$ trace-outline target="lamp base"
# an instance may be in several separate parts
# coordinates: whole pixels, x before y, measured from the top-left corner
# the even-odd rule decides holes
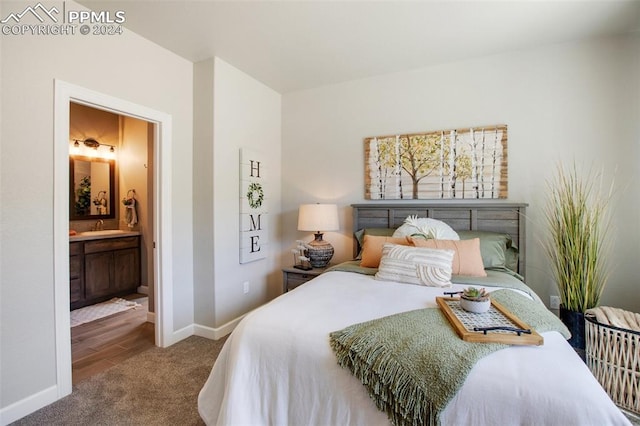
[[[311,266],[314,268],[325,268],[333,256],[334,252],[333,246],[328,242],[322,239],[323,233],[315,233],[315,240],[311,241],[307,246],[307,257],[309,257]]]

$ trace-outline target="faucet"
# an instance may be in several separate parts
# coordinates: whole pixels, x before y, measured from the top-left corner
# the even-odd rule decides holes
[[[92,230],[96,231],[103,230],[104,221],[102,219],[98,219],[100,220],[97,220],[94,226],[94,229]]]

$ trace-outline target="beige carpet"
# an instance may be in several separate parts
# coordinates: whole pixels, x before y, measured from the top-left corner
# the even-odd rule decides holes
[[[72,394],[14,423],[14,425],[196,425],[204,425],[197,412],[197,396],[208,376],[225,339],[214,341],[196,336],[192,336],[168,348],[152,348],[74,386]]]

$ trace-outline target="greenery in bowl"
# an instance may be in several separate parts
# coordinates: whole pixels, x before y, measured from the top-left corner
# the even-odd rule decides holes
[[[491,306],[491,301],[489,295],[485,288],[467,287],[469,288],[464,289],[461,295],[460,306],[463,310],[473,313],[480,314],[488,311]]]
[[[551,269],[558,287],[561,304],[564,309],[583,313],[588,309],[598,306],[608,275],[605,259],[609,246],[610,238],[607,234],[609,219],[607,205],[611,197],[611,190],[607,195],[601,191],[602,178],[601,173],[588,172],[584,177],[580,176],[575,165],[568,171],[559,165],[554,180],[550,183],[547,204],[544,213],[551,237],[544,244],[545,251],[551,262]]]
[[[489,294],[484,287],[480,289],[473,287],[469,287],[464,289],[461,297],[464,299],[472,301],[484,301],[489,298]]]

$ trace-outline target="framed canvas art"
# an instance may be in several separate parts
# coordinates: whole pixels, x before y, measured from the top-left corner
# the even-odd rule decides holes
[[[507,198],[508,187],[507,174],[507,125],[494,125],[472,128],[433,131],[422,133],[372,137],[364,139],[365,151],[365,199],[488,199]]]

